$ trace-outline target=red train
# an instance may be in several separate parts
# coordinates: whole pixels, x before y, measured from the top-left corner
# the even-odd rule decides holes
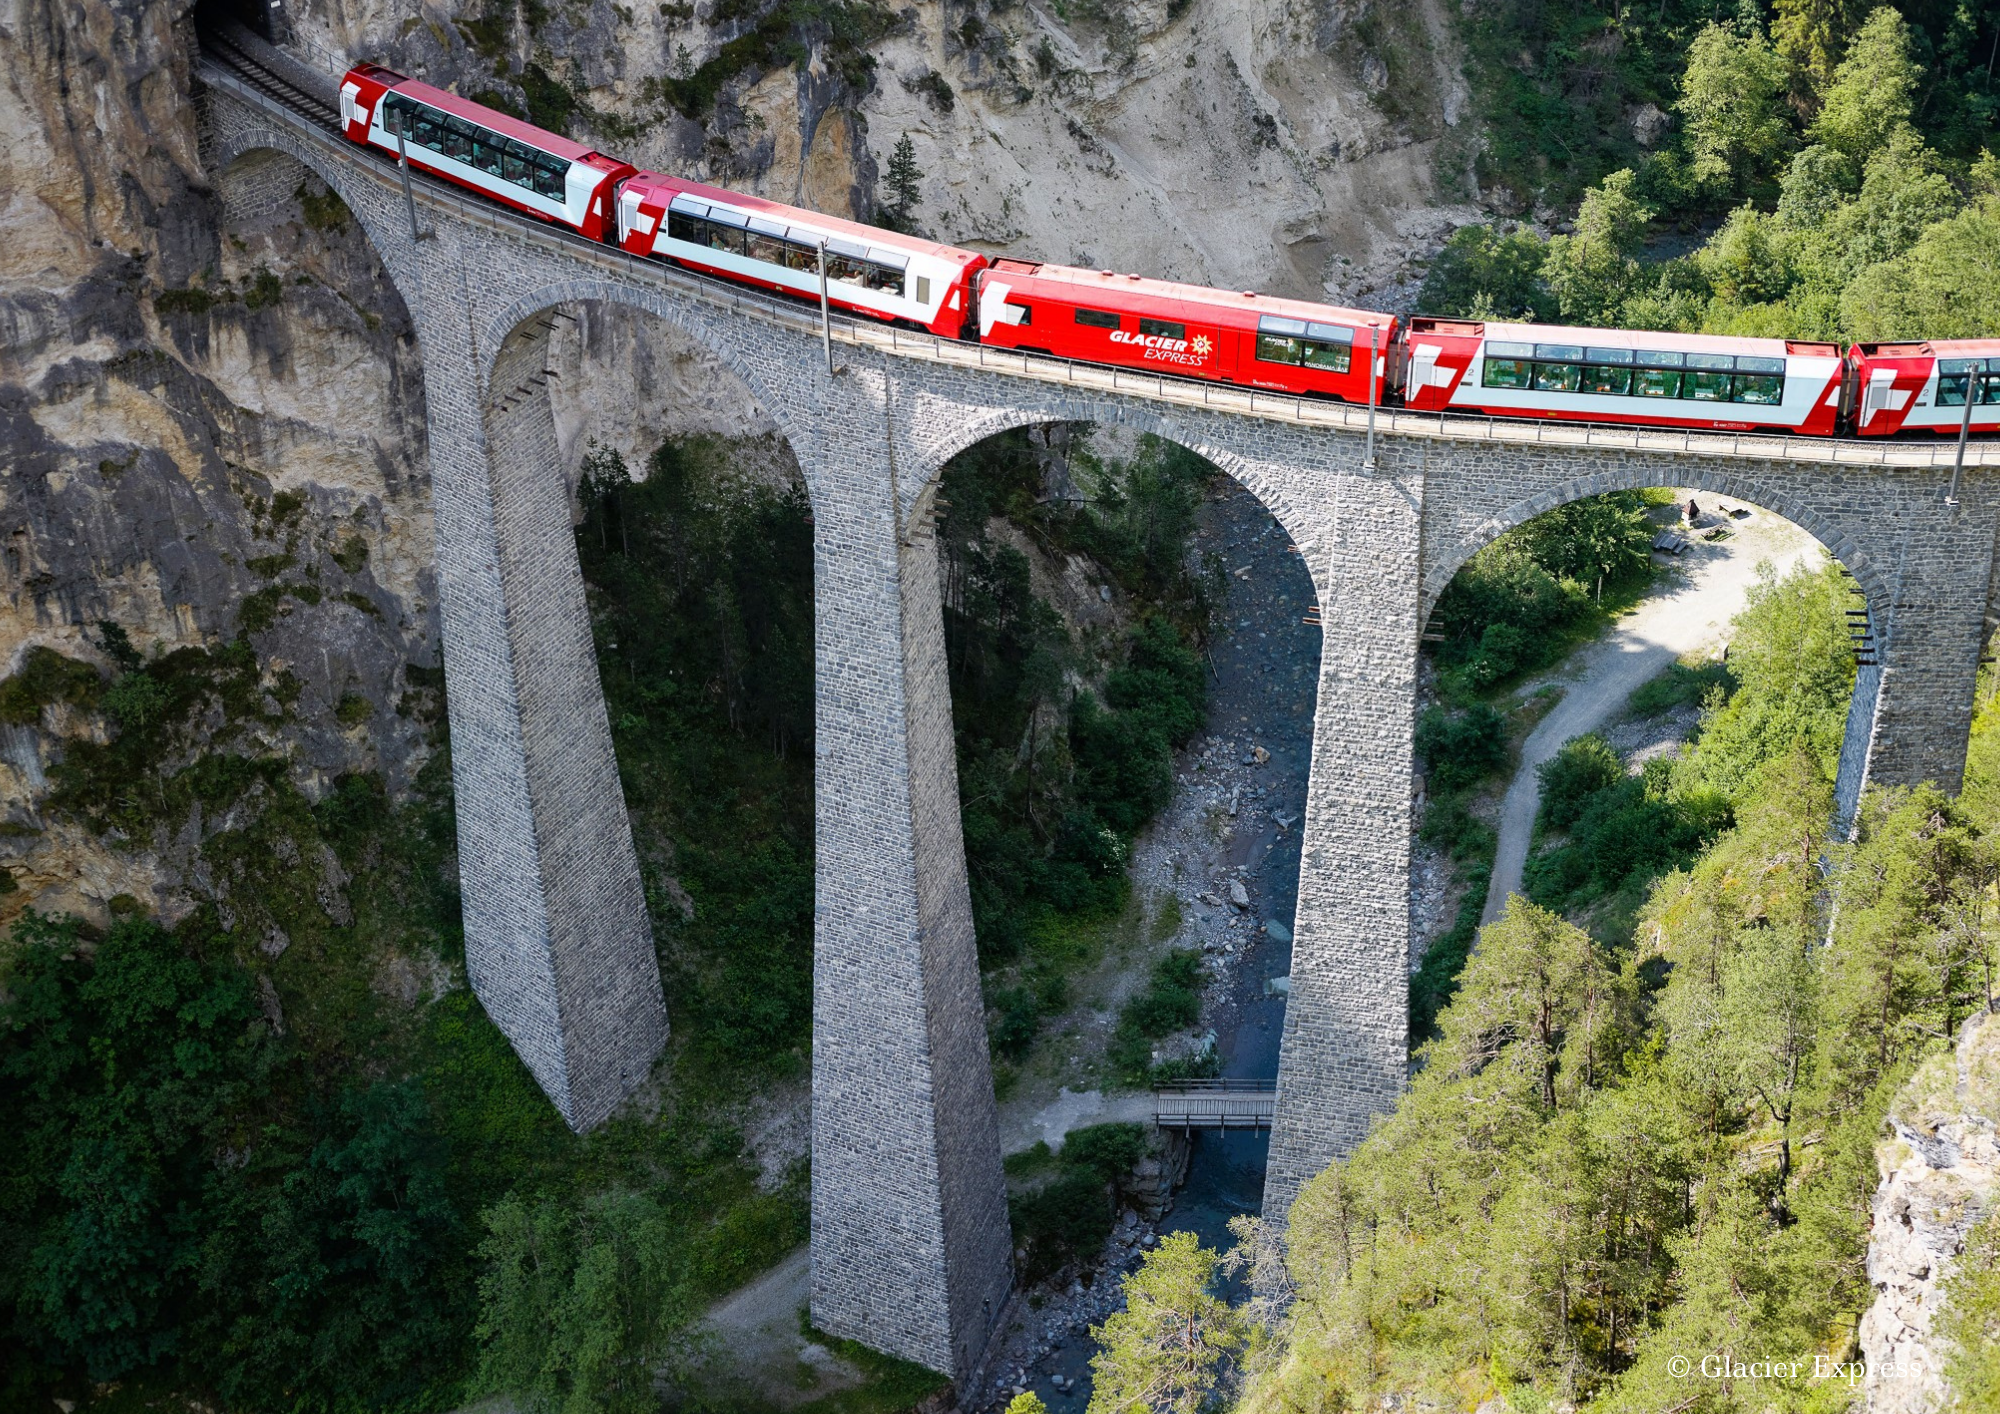
[[[1530,325],[1418,317],[1404,331],[1392,315],[979,254],[648,171],[378,66],[362,64],[345,75],[338,103],[348,139],[407,157],[411,165],[585,237],[761,289],[827,303],[843,311],[962,339],[1082,361],[1297,394],[1493,416],[1823,436],[1886,436],[1908,431],[1955,435],[1966,425],[1981,433],[2000,431],[2000,340],[1859,344],[1843,353],[1835,344]]]

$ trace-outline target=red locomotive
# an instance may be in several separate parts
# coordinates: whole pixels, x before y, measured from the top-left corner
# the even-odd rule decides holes
[[[378,66],[361,64],[346,75],[338,95],[344,134],[352,141],[409,159],[410,165],[585,237],[725,279],[948,337],[1069,359],[1300,395],[1505,417],[1822,436],[2000,430],[2000,340],[1858,344],[1844,355],[1835,344],[1416,317],[1403,332],[1392,315],[980,254],[648,171]]]

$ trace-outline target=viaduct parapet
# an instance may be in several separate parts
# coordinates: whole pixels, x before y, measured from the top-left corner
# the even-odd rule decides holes
[[[1092,369],[840,321],[830,377],[813,313],[531,226],[417,178],[418,240],[394,169],[229,71],[205,62],[207,158],[227,207],[284,197],[307,167],[341,195],[374,242],[416,323],[425,376],[468,959],[475,992],[572,1127],[589,1129],[646,1077],[667,1036],[667,1013],[606,720],[543,370],[552,315],[591,300],[644,310],[698,341],[744,382],[787,437],[803,471],[814,513],[817,783],[812,1178],[812,1317],[821,1328],[964,1379],[974,1373],[1012,1287],[1008,1220],[963,853],[930,505],[941,467],[956,452],[1009,427],[1079,419],[1145,429],[1198,451],[1258,495],[1304,554],[1325,623],[1299,897],[1264,1209],[1282,1216],[1302,1182],[1358,1142],[1406,1082],[1413,731],[1420,632],[1434,600],[1466,557],[1505,530],[1565,501],[1621,487],[1692,486],[1769,508],[1815,534],[1846,566],[1866,604],[1879,658],[1856,689],[1839,792],[1849,810],[1865,783],[1960,782],[1980,650],[1990,623],[2000,447],[1975,446],[1953,505],[1950,449],[1514,425],[1381,412],[1370,462],[1364,410]]]

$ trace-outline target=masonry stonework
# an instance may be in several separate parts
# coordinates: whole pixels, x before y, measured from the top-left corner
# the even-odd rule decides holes
[[[1413,722],[1421,625],[1464,559],[1506,529],[1567,500],[1629,486],[1693,486],[1780,512],[1817,536],[1855,577],[1882,659],[1857,688],[1840,788],[1960,780],[1978,658],[1994,600],[1995,474],[1978,468],[1946,506],[1947,470],[1535,445],[1450,422],[1376,438],[1372,463],[1357,431],[983,367],[841,339],[829,376],[812,313],[518,224],[418,181],[419,240],[392,171],[217,72],[206,105],[210,170],[267,185],[289,179],[268,153],[296,158],[338,191],[369,233],[417,323],[425,367],[469,970],[482,1002],[572,1125],[589,1128],[643,1080],[666,1038],[666,1011],[609,737],[545,386],[547,322],[578,301],[621,302],[682,329],[739,377],[793,446],[813,504],[816,617],[816,891],[813,1071],[812,1317],[822,1328],[969,1380],[1011,1292],[1010,1240],[962,844],[930,508],[940,468],[954,453],[1009,427],[1073,420],[1127,425],[1188,445],[1260,496],[1306,558],[1324,622],[1294,950],[1264,1210],[1280,1220],[1303,1181],[1357,1144],[1405,1083]]]

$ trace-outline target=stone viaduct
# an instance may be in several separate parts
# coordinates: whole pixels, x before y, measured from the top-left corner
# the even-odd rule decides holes
[[[1816,536],[1852,574],[1879,646],[1855,693],[1839,794],[1850,810],[1864,782],[1958,784],[1993,595],[2000,447],[1974,446],[1952,505],[1951,448],[1501,424],[1382,411],[1368,463],[1365,410],[1076,366],[884,329],[836,324],[837,375],[828,375],[815,311],[715,284],[536,226],[417,178],[414,234],[396,168],[348,145],[297,94],[205,57],[204,145],[227,211],[285,197],[307,167],[340,193],[372,239],[416,322],[425,377],[469,972],[476,993],[570,1125],[589,1129],[647,1076],[669,1022],[608,730],[543,372],[552,312],[575,302],[623,303],[687,332],[745,383],[792,444],[813,504],[817,691],[816,896],[812,1120],[812,1317],[821,1328],[966,1379],[1011,1293],[1011,1247],[960,827],[930,503],[944,462],[1007,427],[1071,419],[1128,425],[1190,446],[1257,494],[1304,553],[1325,623],[1298,910],[1264,1209],[1282,1215],[1302,1181],[1355,1144],[1405,1083],[1413,724],[1420,633],[1436,597],[1468,555],[1506,529],[1568,500],[1616,488],[1691,485],[1777,511]],[[331,80],[268,53],[260,62],[327,96]]]

